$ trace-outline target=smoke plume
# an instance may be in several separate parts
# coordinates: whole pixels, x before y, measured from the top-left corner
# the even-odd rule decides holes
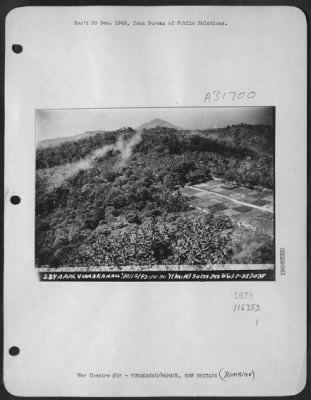
[[[119,152],[119,159],[116,163],[115,168],[119,168],[125,165],[128,160],[131,156],[134,148],[142,139],[142,131],[138,131],[129,139],[127,139],[121,134],[115,144],[107,145],[93,151],[85,158],[75,162],[51,168],[42,169],[37,171],[39,177],[48,181],[47,183],[50,189],[53,189],[62,185],[64,181],[82,170],[86,170],[92,167],[97,159],[105,156],[110,151],[115,151]]]

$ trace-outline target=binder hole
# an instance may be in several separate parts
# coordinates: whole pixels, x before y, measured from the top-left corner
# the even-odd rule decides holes
[[[13,44],[12,47],[12,51],[17,54],[19,54],[23,51],[23,47],[19,44]]]
[[[12,204],[16,205],[20,203],[21,202],[21,198],[19,196],[15,195],[11,196],[10,200]]]
[[[9,353],[11,356],[15,356],[19,354],[20,353],[20,349],[16,346],[13,346],[9,348]]]

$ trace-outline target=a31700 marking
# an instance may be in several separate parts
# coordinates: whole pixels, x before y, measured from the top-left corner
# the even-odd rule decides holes
[[[227,91],[215,90],[213,91],[206,92],[204,99],[204,103],[210,103],[222,101],[226,100],[237,101],[245,99],[253,99],[257,96],[255,91]]]

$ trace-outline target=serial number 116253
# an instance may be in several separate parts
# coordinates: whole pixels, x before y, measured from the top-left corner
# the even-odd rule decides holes
[[[233,310],[234,312],[243,311],[252,311],[256,312],[260,311],[260,305],[258,304],[240,303],[236,303],[234,306]]]

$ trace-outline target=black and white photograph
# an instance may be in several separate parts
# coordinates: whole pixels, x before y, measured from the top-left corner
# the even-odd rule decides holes
[[[185,271],[270,271],[268,277],[273,278],[274,262],[274,107],[214,107],[176,108],[76,109],[36,110],[36,266],[41,272],[122,271],[130,272]]]
[[[141,5],[18,7],[6,15],[5,60],[4,242],[4,302],[3,383],[12,396],[28,398],[177,398],[254,398],[292,396],[305,389],[307,369],[307,138],[307,25],[305,15],[296,7],[281,6]]]

